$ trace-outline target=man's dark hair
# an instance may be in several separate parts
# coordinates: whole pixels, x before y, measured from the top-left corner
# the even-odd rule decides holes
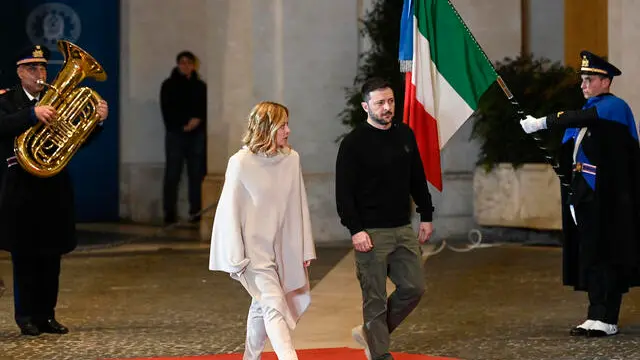
[[[181,51],[176,57],[176,63],[180,63],[179,62],[182,57],[185,57],[189,59],[193,62],[195,62],[196,57],[195,56],[192,52],[188,51]]]
[[[392,88],[390,82],[381,78],[376,77],[368,79],[362,86],[361,89],[362,98],[364,102],[368,102],[370,98],[370,93],[379,89]]]

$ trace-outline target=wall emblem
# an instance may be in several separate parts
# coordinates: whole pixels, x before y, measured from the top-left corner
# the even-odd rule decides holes
[[[51,49],[56,49],[58,39],[64,39],[73,42],[77,41],[81,33],[81,22],[79,16],[72,8],[65,4],[52,2],[42,4],[33,9],[26,19],[26,32],[31,42],[35,44],[41,44]]]

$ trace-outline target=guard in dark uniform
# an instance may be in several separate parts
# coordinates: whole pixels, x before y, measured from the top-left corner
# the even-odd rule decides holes
[[[528,117],[520,122],[525,132],[529,133],[548,128],[566,128],[559,155],[560,175],[571,185],[562,189],[563,235],[563,283],[577,290],[588,292],[589,306],[586,321],[570,330],[570,335],[598,337],[618,334],[618,321],[623,293],[640,284],[640,224],[640,150],[636,125],[631,109],[624,100],[609,92],[614,76],[622,75],[620,70],[602,58],[583,50],[581,64],[582,90],[587,101],[581,110],[560,112],[541,118]]]
[[[37,177],[25,171],[17,162],[14,150],[14,139],[39,122],[47,123],[56,120],[56,108],[36,103],[45,89],[36,80],[47,81],[47,67],[49,52],[46,47],[34,45],[20,54],[16,63],[20,84],[0,96],[0,157],[5,168],[0,191],[0,228],[2,232],[0,239],[0,248],[10,252],[13,266],[14,286],[15,319],[23,334],[34,336],[44,333],[66,334],[69,330],[55,319],[55,315],[59,286],[61,256],[73,250],[77,245],[75,227],[74,198],[71,178],[66,168],[56,175],[46,178]],[[103,101],[98,106],[97,111],[102,122],[108,115],[108,105]],[[103,128],[99,125],[89,138],[93,138]]]

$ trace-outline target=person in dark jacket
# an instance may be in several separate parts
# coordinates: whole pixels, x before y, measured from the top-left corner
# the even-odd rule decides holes
[[[425,288],[420,245],[428,241],[433,231],[432,219],[434,210],[422,163],[413,131],[406,124],[393,122],[395,107],[394,93],[389,82],[378,78],[371,78],[362,85],[362,108],[368,114],[367,121],[353,129],[341,142],[336,161],[336,206],[342,224],[349,230],[355,252],[356,272],[362,291],[364,324],[352,329],[352,336],[364,348],[367,359],[384,360],[394,359],[389,351],[391,334],[418,305]],[[417,234],[411,226],[411,198],[415,202],[420,221]],[[386,282],[388,276],[395,285],[395,290],[387,299]]]
[[[619,314],[623,295],[631,287],[639,285],[640,247],[640,149],[634,116],[627,103],[609,91],[614,76],[622,75],[620,70],[602,58],[583,50],[581,63],[582,91],[587,101],[581,110],[563,111],[540,118],[529,116],[520,122],[525,132],[530,133],[544,129],[558,128],[566,129],[560,150],[559,173],[569,186],[562,188],[563,252],[563,284],[588,293],[589,305],[586,320],[569,331],[572,336],[603,337],[617,334]]]
[[[163,207],[165,224],[170,224],[177,221],[177,202],[178,188],[183,166],[186,160],[188,183],[189,213],[189,222],[198,222],[200,218],[199,213],[201,209],[201,186],[206,170],[206,123],[207,101],[206,84],[200,78],[196,70],[196,58],[194,54],[188,51],[182,51],[176,57],[177,66],[172,70],[171,76],[162,83],[160,94],[160,102],[163,119],[166,131],[165,142],[165,152],[166,160],[163,189]]]
[[[55,310],[58,297],[61,256],[74,250],[77,245],[72,182],[67,168],[50,177],[38,177],[28,172],[18,163],[14,150],[14,139],[40,122],[46,124],[54,121],[57,115],[54,107],[37,103],[44,92],[44,87],[35,81],[40,80],[46,81],[49,52],[45,46],[35,45],[22,52],[17,59],[17,73],[21,83],[0,96],[0,156],[3,162],[3,174],[0,190],[0,228],[2,232],[0,239],[0,249],[10,251],[13,268],[15,320],[23,335],[35,336],[45,333],[66,334],[69,330],[55,319]],[[108,104],[102,100],[97,107],[101,125],[108,114]],[[83,145],[85,145],[101,131],[102,127],[98,126]]]

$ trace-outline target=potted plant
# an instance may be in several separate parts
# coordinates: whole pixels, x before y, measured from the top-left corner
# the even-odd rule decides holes
[[[376,0],[361,22],[360,35],[369,40],[371,45],[367,51],[360,55],[360,64],[357,75],[353,82],[353,86],[345,89],[346,95],[346,107],[338,115],[343,125],[347,125],[350,130],[367,119],[367,114],[362,110],[360,88],[363,82],[371,76],[382,77],[390,81],[395,92],[395,121],[402,121],[402,115],[404,99],[404,75],[400,71],[398,56],[399,38],[403,4],[403,0]],[[336,140],[341,140],[345,133]]]

